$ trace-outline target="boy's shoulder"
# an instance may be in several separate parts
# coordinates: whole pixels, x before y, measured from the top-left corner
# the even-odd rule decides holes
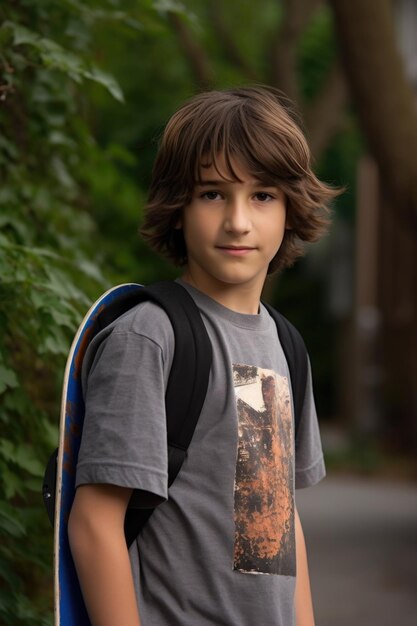
[[[144,330],[149,328],[150,331],[156,327],[170,325],[169,317],[163,308],[154,302],[150,301],[145,301],[137,304],[121,315],[111,324],[114,331],[121,332],[133,332],[139,334],[143,334]]]
[[[169,349],[174,347],[174,332],[168,315],[161,306],[151,301],[145,301],[134,306],[114,321],[111,325],[111,330],[112,334],[129,334],[133,336],[138,336],[146,338],[156,343],[163,349]]]

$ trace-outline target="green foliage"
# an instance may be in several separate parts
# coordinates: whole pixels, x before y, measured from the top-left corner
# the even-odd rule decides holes
[[[114,78],[95,66],[87,63],[77,55],[65,49],[54,41],[50,39],[43,37],[23,26],[7,20],[2,26],[3,30],[9,29],[13,35],[12,46],[19,46],[25,45],[33,47],[39,56],[39,60],[46,68],[59,70],[76,82],[80,82],[84,79],[89,79],[94,80],[106,87],[111,94],[119,101],[123,101],[123,95],[119,87]]]
[[[336,43],[332,26],[332,16],[329,6],[323,4],[316,13],[314,17],[305,32],[301,40],[298,50],[298,65],[300,73],[302,95],[305,100],[309,101],[319,93],[325,82],[329,71],[334,63],[337,56],[337,50]]]
[[[52,536],[41,502],[41,483],[45,461],[56,444],[60,385],[65,359],[73,333],[93,297],[108,286],[110,278],[118,274],[105,267],[104,256],[100,251],[100,236],[94,218],[91,172],[104,157],[92,136],[85,117],[87,80],[103,87],[119,102],[124,99],[116,80],[91,61],[91,40],[86,34],[85,21],[105,20],[123,27],[138,28],[136,21],[121,12],[103,9],[103,3],[84,5],[71,1],[50,0],[42,3],[27,0],[1,8],[0,57],[2,71],[0,109],[0,208],[0,421],[1,425],[0,458],[0,622],[6,626],[18,624],[49,624],[51,619],[51,582]],[[107,173],[114,179],[114,161],[108,160]]]

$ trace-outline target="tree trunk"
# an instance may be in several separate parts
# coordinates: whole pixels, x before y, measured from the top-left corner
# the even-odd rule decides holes
[[[380,358],[378,371],[383,373],[383,387],[380,394],[383,404],[383,415],[378,416],[381,433],[393,448],[411,450],[414,455],[417,445],[417,395],[414,381],[417,364],[416,334],[417,324],[417,261],[415,250],[417,230],[417,117],[415,97],[406,77],[395,34],[392,6],[389,0],[328,0],[333,8],[344,66],[363,132],[379,168],[378,229],[378,272],[374,272],[373,281],[365,286],[365,298],[369,299],[369,292],[376,289],[375,310],[381,321],[377,345]],[[369,242],[373,235],[371,231],[366,239],[362,238],[362,248],[366,254],[360,261],[356,271],[363,281],[363,274],[369,275]],[[356,362],[356,377],[366,381],[367,371],[363,364]],[[372,207],[365,202],[357,223],[363,222]]]
[[[328,0],[334,12],[337,33],[344,65],[363,130],[391,198],[391,204],[398,218],[405,220],[409,227],[417,228],[417,115],[414,97],[405,75],[403,64],[395,38],[394,19],[390,0]]]

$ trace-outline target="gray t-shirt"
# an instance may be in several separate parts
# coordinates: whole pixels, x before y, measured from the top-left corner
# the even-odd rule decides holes
[[[294,446],[293,411],[288,369],[273,320],[262,305],[258,315],[241,314],[226,308],[199,291],[183,283],[192,295],[200,310],[213,346],[213,362],[206,399],[184,465],[167,494],[167,452],[164,393],[173,356],[174,335],[166,313],[150,302],[137,306],[117,321],[112,331],[100,345],[88,373],[84,373],[86,413],[75,484],[108,483],[143,490],[143,499],[159,504],[150,520],[129,551],[142,626],[294,626],[295,563],[294,489],[314,484],[324,477],[325,471],[309,371],[301,424]]]

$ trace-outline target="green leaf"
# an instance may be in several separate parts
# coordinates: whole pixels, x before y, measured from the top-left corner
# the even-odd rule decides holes
[[[44,469],[38,458],[36,458],[32,447],[26,444],[21,443],[19,444],[14,444],[10,441],[3,438],[0,442],[0,453],[6,461],[9,461],[28,472],[34,476],[42,477],[44,473]]]
[[[43,355],[44,354],[62,355],[63,356],[67,355],[69,347],[69,343],[65,335],[61,332],[59,328],[55,327],[56,328],[51,328],[49,334],[41,342],[39,346],[39,353]]]
[[[30,232],[28,227],[26,223],[18,217],[9,213],[5,210],[0,216],[0,229],[8,226],[15,231],[15,233],[19,236],[21,241],[28,241],[30,238]]]
[[[120,87],[115,79],[109,74],[102,70],[96,66],[91,66],[90,69],[85,69],[82,75],[104,86],[117,101],[124,103],[124,98],[123,93]]]
[[[141,31],[143,30],[143,26],[137,19],[122,11],[113,10],[91,7],[84,3],[79,2],[76,0],[66,0],[66,2],[72,6],[81,14],[83,18],[89,20],[90,22],[100,20],[107,20],[114,23],[114,22],[118,21],[132,29]]]
[[[56,309],[53,308],[49,310],[50,314],[53,319],[59,326],[63,326],[68,328],[74,331],[75,325],[74,319],[68,315]]]
[[[19,476],[7,466],[3,466],[5,467],[1,468],[0,477],[3,483],[3,487],[6,499],[10,500],[17,495],[23,495],[24,491],[24,486],[23,482]]]
[[[86,259],[80,259],[76,261],[77,267],[85,273],[89,277],[93,278],[99,283],[104,285],[106,281],[98,266],[94,264]]]
[[[4,501],[0,501],[0,528],[5,532],[10,535],[14,537],[21,537],[26,534],[26,530],[22,523],[18,519],[16,513],[16,509]]]
[[[175,0],[153,0],[153,6],[155,10],[162,13],[173,12],[181,14],[187,14],[186,8],[185,8],[184,4]]]
[[[2,363],[0,361],[0,394],[4,392],[8,388],[14,388],[18,387],[19,383],[16,375],[14,371],[7,367]]]
[[[0,151],[4,151],[8,158],[15,159],[19,158],[18,157],[18,151],[15,145],[7,139],[4,136],[0,135]]]
[[[54,174],[59,185],[66,189],[76,191],[76,186],[75,182],[68,169],[66,164],[63,159],[56,155],[51,158],[51,170]]]
[[[120,102],[124,102],[122,90],[115,79],[104,71],[93,65],[89,65],[80,57],[72,52],[65,49],[56,42],[41,36],[25,27],[11,21],[6,21],[2,27],[12,29],[14,45],[29,45],[35,48],[38,52],[42,61],[47,68],[56,69],[66,74],[73,80],[79,83],[84,78],[89,79],[105,87],[114,98]]]
[[[37,478],[32,478],[25,481],[25,486],[28,491],[31,491],[40,494],[42,490],[43,479],[40,477]]]
[[[59,437],[58,421],[59,417],[58,416],[59,410],[57,407],[57,417],[56,424],[52,424],[46,419],[42,419],[42,428],[44,436],[44,440],[50,449],[56,448]]]
[[[30,44],[31,45],[38,45],[38,43],[41,38],[38,34],[32,31],[21,25],[11,21],[5,21],[2,26],[2,29],[10,29],[13,34],[14,45]]]

